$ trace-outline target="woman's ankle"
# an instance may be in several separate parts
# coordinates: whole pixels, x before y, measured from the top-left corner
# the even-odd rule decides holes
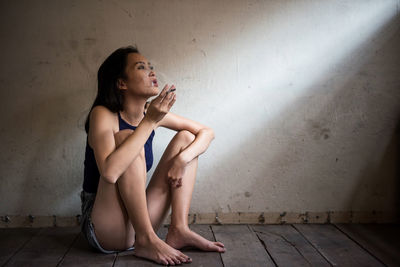
[[[135,243],[144,244],[150,243],[155,241],[159,239],[159,238],[155,232],[153,231],[148,231],[150,232],[140,233],[135,232]]]
[[[168,232],[185,232],[190,231],[190,229],[188,225],[182,224],[177,225],[175,224],[170,224],[168,228]]]

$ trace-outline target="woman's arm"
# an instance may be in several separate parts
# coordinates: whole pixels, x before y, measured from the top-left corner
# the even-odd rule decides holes
[[[156,126],[156,123],[146,119],[146,118],[142,120],[136,129],[118,148],[116,147],[114,135],[111,125],[113,125],[115,119],[113,114],[106,108],[102,106],[96,106],[91,112],[90,118],[89,137],[90,142],[94,151],[96,161],[100,174],[108,183],[115,183],[121,175],[125,172],[128,167],[139,154],[145,143],[152,131]]]
[[[165,115],[163,119],[158,122],[157,127],[162,126],[176,131],[185,130],[190,132],[195,135],[195,140],[185,149],[181,151],[177,158],[180,162],[187,164],[195,158],[206,151],[209,146],[211,142],[215,137],[214,131],[211,128],[194,121],[170,112]]]
[[[115,183],[133,161],[137,157],[154,128],[156,128],[157,124],[169,111],[175,101],[174,95],[166,96],[166,85],[159,95],[148,105],[148,109],[146,115],[132,134],[126,138],[124,142],[117,147],[115,142],[114,133],[112,128],[115,118],[114,114],[105,107],[101,106],[96,106],[91,112],[90,116],[89,139],[94,151],[96,162],[99,169],[100,175],[104,177],[107,182],[111,183]]]

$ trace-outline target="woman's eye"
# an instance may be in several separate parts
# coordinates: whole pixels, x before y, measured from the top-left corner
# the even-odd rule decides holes
[[[139,69],[143,69],[146,68],[142,65],[141,65],[137,68]],[[152,66],[150,66],[150,70],[154,70],[154,67]]]

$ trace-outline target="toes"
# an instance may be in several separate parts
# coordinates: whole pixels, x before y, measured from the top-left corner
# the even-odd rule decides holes
[[[182,262],[187,262],[187,260],[185,256],[178,256],[178,259]]]
[[[216,245],[218,249],[218,251],[223,252],[226,250],[224,246],[221,242],[214,242],[214,245]]]
[[[224,252],[225,250],[225,248],[224,247],[220,247],[219,245],[214,242],[212,246],[213,250],[215,250],[219,252]]]
[[[170,266],[171,265],[175,265],[174,261],[170,258],[167,258],[167,260]]]
[[[178,257],[178,255],[175,259],[174,257],[173,259],[176,265],[177,264],[181,264],[181,261]]]
[[[224,247],[224,244],[220,242],[214,242],[215,244],[221,247]]]
[[[182,258],[186,259],[187,260],[191,258],[178,250],[179,254],[180,252],[179,256]]]
[[[172,258],[168,258],[169,265],[171,265],[175,266],[175,262]]]
[[[218,247],[218,249],[220,252],[224,252],[227,250],[223,247]]]
[[[192,261],[191,258],[182,253],[177,257],[182,261],[180,262],[187,263],[188,263]]]

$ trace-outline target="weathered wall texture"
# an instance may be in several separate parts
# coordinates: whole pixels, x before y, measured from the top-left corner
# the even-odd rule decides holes
[[[0,215],[44,215],[73,216],[80,213],[79,193],[82,185],[85,136],[83,124],[96,92],[96,74],[99,66],[109,53],[122,46],[136,44],[142,53],[153,63],[162,82],[175,83],[178,89],[178,98],[172,112],[191,118],[212,127],[216,133],[216,138],[207,152],[200,157],[199,168],[190,213],[261,212],[394,211],[399,203],[399,185],[400,55],[400,1],[210,1],[165,1],[152,1],[2,1],[0,5],[0,87],[0,138],[1,142],[0,165]],[[174,132],[160,128],[156,133],[154,152],[156,163]]]

